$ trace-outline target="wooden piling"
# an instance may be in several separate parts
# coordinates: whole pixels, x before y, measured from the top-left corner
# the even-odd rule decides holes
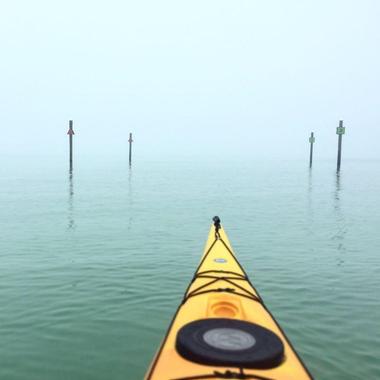
[[[132,161],[132,144],[133,140],[132,137],[132,133],[130,133],[129,136],[129,141],[128,139],[129,145],[129,165],[131,165]]]
[[[342,143],[342,137],[345,132],[345,127],[343,127],[343,120],[340,120],[339,123],[339,128],[338,126],[336,132],[338,136],[338,146],[337,165],[337,170],[339,173],[341,166],[341,161]]]
[[[313,157],[313,145],[315,142],[314,132],[311,132],[311,135],[309,139],[310,145],[310,154],[309,165],[310,169],[312,167]]]
[[[71,120],[69,120],[69,129],[67,133],[69,136],[69,161],[70,171],[72,171],[73,167],[73,135],[75,134],[73,130],[73,121]]]

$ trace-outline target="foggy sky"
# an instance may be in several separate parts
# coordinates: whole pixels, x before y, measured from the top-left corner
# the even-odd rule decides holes
[[[0,105],[1,125],[0,154],[63,156],[67,154],[67,130],[69,118],[74,120],[75,150],[86,157],[97,154],[117,155],[126,150],[129,131],[135,135],[134,153],[140,157],[189,157],[298,158],[307,157],[309,133],[313,130],[316,136],[315,157],[335,157],[337,138],[335,132],[339,119],[344,119],[347,133],[344,137],[343,156],[354,158],[379,158],[380,122],[380,0],[284,1],[225,0],[159,1],[25,1],[2,1],[0,8]]]

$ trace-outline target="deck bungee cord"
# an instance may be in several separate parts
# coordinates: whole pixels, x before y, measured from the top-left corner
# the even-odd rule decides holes
[[[228,246],[220,236],[219,231],[221,228],[221,224],[220,217],[216,216],[213,218],[215,230],[215,240],[205,254],[195,273],[191,283],[192,283],[199,278],[207,278],[213,280],[201,286],[186,294],[182,303],[186,302],[188,298],[198,295],[210,292],[229,292],[239,296],[246,297],[259,302],[263,302],[260,296],[254,294],[248,290],[234,282],[233,280],[244,281],[250,282],[248,277],[244,270],[241,266]],[[214,247],[217,241],[221,241],[224,246],[235,260],[244,274],[242,274],[230,271],[220,270],[210,270],[201,272],[197,272]],[[243,293],[237,292],[235,288],[220,288],[210,289],[206,291],[202,291],[200,290],[218,282],[219,281],[224,281],[241,290]],[[214,273],[221,274],[221,276],[215,275],[210,275],[210,273]],[[224,274],[233,275],[235,276],[223,276]]]
[[[283,331],[267,308],[236,257],[222,226],[219,217],[214,217],[203,256],[186,290],[183,298],[171,322],[164,339],[146,375],[146,380],[240,379],[275,380],[302,380],[313,379]]]
[[[174,379],[172,380],[192,380],[213,379],[240,379],[269,380],[276,380],[271,378],[256,375],[252,374],[244,374],[243,369],[239,369],[241,370],[238,372],[227,371],[222,373],[223,372],[214,371],[214,373],[210,374],[206,374],[197,376],[185,377]]]

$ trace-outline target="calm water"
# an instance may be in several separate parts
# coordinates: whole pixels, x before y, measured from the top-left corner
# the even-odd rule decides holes
[[[285,330],[316,379],[380,379],[380,162],[344,161],[342,174],[337,178],[334,161],[317,163],[311,173],[303,162],[236,162],[226,164],[215,160],[211,163],[136,163],[131,170],[122,162],[80,162],[71,178],[64,164],[45,160],[24,160],[11,164],[3,159],[0,176],[0,379],[12,380],[117,379],[141,379],[161,339],[202,252],[212,215],[220,215],[237,255],[272,312]]]

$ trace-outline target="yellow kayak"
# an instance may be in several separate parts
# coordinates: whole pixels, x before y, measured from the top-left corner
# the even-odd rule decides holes
[[[214,217],[214,224],[211,228],[202,259],[186,291],[183,299],[175,314],[164,339],[146,375],[145,380],[244,379],[275,380],[296,380],[313,379],[283,331],[266,307],[256,289],[254,288],[236,257],[218,217]]]

